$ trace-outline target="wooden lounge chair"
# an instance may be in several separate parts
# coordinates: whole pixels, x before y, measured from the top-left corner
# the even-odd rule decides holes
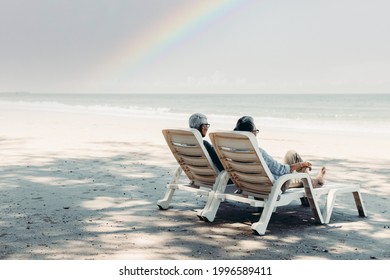
[[[203,144],[203,140],[199,131],[195,129],[164,129],[162,132],[169,147],[179,166],[173,176],[172,180],[167,185],[167,189],[164,197],[156,203],[160,209],[168,209],[175,191],[178,190],[183,190],[193,192],[199,195],[209,196],[210,192],[216,188],[216,182],[219,174],[218,170],[213,163],[206,149]],[[188,183],[180,183],[180,177],[183,171],[188,178]]]
[[[252,229],[260,235],[264,235],[271,217],[273,211],[278,207],[290,204],[293,200],[306,198],[313,213],[316,222],[323,224],[328,223],[333,209],[336,195],[340,193],[352,193],[358,210],[359,216],[366,216],[359,185],[354,185],[332,186],[327,184],[321,188],[314,189],[310,178],[307,173],[293,173],[282,176],[276,181],[267,166],[258,148],[258,144],[254,135],[249,132],[238,132],[216,132],[208,134],[225,169],[218,183],[216,191],[212,193],[213,199],[210,199],[204,210],[201,214],[204,219],[211,222],[214,220],[219,206],[222,201],[229,200],[245,203],[255,207],[264,207],[258,222],[252,224]],[[300,179],[303,183],[303,188],[288,189],[285,193],[282,193],[281,186],[287,181],[293,179]],[[229,194],[225,193],[226,183],[230,176],[239,191],[233,194]],[[319,202],[320,196],[326,194],[327,196],[326,205],[321,213]]]

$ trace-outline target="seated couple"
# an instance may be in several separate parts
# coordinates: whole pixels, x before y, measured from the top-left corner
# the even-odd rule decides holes
[[[259,149],[268,167],[275,179],[278,179],[280,176],[294,172],[307,172],[311,170],[312,163],[303,160],[298,153],[292,150],[288,151],[285,156],[282,164],[272,158],[266,151],[259,147]],[[189,127],[196,129],[201,133],[202,137],[205,137],[210,126],[205,115],[197,113],[190,116],[189,121]],[[234,131],[245,131],[252,132],[256,137],[259,131],[254,124],[254,119],[250,116],[243,116],[238,120]],[[204,145],[214,163],[220,172],[224,169],[214,149],[210,143],[205,140],[203,140]],[[324,177],[327,169],[323,166],[318,175],[311,180],[314,188],[321,187],[324,183]],[[303,186],[298,182],[293,182],[289,181],[282,186],[282,191],[285,192],[287,188],[299,187]]]

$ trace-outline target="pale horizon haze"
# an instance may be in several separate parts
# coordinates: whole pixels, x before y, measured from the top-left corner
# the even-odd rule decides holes
[[[65,93],[329,93],[390,93],[390,0],[300,0],[296,1],[256,0],[127,0],[98,1],[94,0],[0,0],[0,92]]]

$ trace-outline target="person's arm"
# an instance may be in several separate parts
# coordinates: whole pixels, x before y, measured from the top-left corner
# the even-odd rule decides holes
[[[262,153],[264,159],[265,159],[266,163],[272,174],[279,176],[280,176],[297,171],[301,170],[303,168],[310,168],[312,163],[308,162],[301,162],[294,164],[290,165],[286,164],[282,164],[278,162],[274,159],[264,150],[260,148],[259,148],[261,153]]]
[[[274,176],[276,175],[277,177],[290,173],[290,166],[287,164],[282,164],[277,161],[270,156],[265,150],[259,147],[259,149],[269,169]]]

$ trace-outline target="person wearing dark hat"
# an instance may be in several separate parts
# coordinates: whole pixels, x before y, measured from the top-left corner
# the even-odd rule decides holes
[[[306,172],[311,169],[312,164],[307,161],[303,161],[299,154],[295,151],[291,150],[287,152],[284,158],[283,163],[280,163],[274,159],[263,149],[259,147],[259,149],[269,169],[275,178],[276,179],[283,175],[294,172]],[[259,132],[255,125],[253,117],[249,116],[243,116],[238,120],[234,131],[245,131],[252,132],[256,137]],[[312,178],[313,187],[317,188],[322,186],[324,183],[324,176],[326,172],[326,168],[323,166],[318,175],[314,178]],[[294,187],[301,186],[301,184],[292,184],[292,182],[287,182],[282,188],[283,193],[289,188]]]
[[[200,113],[196,113],[192,115],[191,115],[189,119],[189,127],[192,128],[196,129],[201,133],[202,137],[205,137],[210,126],[205,115]],[[215,151],[213,146],[207,141],[203,139],[203,143],[211,158],[214,164],[217,168],[220,171],[225,170],[224,169]]]

